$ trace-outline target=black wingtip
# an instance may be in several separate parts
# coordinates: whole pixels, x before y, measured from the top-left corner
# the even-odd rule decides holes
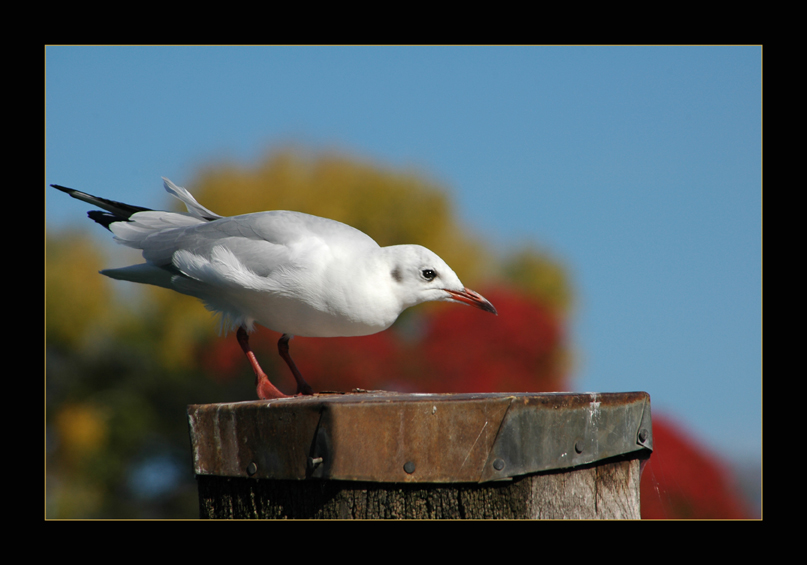
[[[77,191],[73,189],[68,188],[60,185],[54,184],[50,184],[50,186],[68,194],[70,194]]]
[[[151,211],[151,209],[127,204],[95,196],[73,189],[56,184],[51,184],[50,186],[68,194],[72,197],[82,201],[106,210],[106,212],[94,211],[88,213],[89,217],[103,226],[108,229],[110,224],[117,221],[123,221],[127,220],[134,214],[140,212]]]
[[[104,227],[109,230],[110,228],[109,226],[114,222],[123,221],[127,221],[120,217],[110,213],[97,210],[87,212],[88,217]]]

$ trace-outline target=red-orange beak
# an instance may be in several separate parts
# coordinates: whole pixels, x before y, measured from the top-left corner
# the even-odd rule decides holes
[[[448,289],[444,289],[451,296],[450,300],[456,301],[470,305],[491,313],[497,316],[497,312],[495,308],[489,301],[479,294],[469,289],[465,288],[461,291],[456,291]]]

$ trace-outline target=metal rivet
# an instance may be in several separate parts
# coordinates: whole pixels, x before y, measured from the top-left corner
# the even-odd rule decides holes
[[[255,462],[251,462],[246,469],[249,476],[250,476],[254,475],[257,471],[257,466]]]
[[[323,458],[319,457],[315,458],[309,457],[308,460],[308,466],[313,469],[323,462]]]
[[[643,443],[648,439],[649,433],[647,429],[641,429],[639,432],[639,441]]]
[[[411,474],[414,473],[416,467],[414,462],[412,461],[407,461],[404,466],[404,469],[407,474]]]
[[[493,465],[494,469],[498,471],[500,471],[505,467],[505,463],[502,459],[498,458],[494,460]]]
[[[574,448],[576,452],[576,453],[581,454],[583,451],[583,444],[582,440],[575,441]]]

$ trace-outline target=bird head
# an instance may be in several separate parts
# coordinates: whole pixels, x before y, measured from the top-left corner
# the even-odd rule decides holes
[[[406,308],[428,301],[448,301],[470,305],[497,315],[495,307],[486,299],[476,292],[465,287],[452,269],[438,255],[426,248],[418,245],[399,245],[384,248],[388,260],[389,274],[393,282],[393,286]]]

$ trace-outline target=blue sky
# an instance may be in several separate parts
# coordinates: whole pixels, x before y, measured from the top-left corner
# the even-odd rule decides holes
[[[160,208],[168,203],[159,177],[163,175],[186,187],[198,166],[225,160],[252,163],[270,149],[292,143],[311,149],[335,149],[391,167],[415,168],[452,190],[462,221],[502,251],[529,241],[565,261],[573,278],[577,301],[571,325],[572,345],[578,357],[574,383],[579,391],[649,391],[656,411],[670,414],[719,453],[732,458],[759,456],[761,443],[761,47],[50,47],[46,48],[46,184],[57,183],[137,205]],[[86,206],[51,190],[46,193],[46,225],[56,228],[86,222]],[[109,235],[98,229],[99,241]]]

